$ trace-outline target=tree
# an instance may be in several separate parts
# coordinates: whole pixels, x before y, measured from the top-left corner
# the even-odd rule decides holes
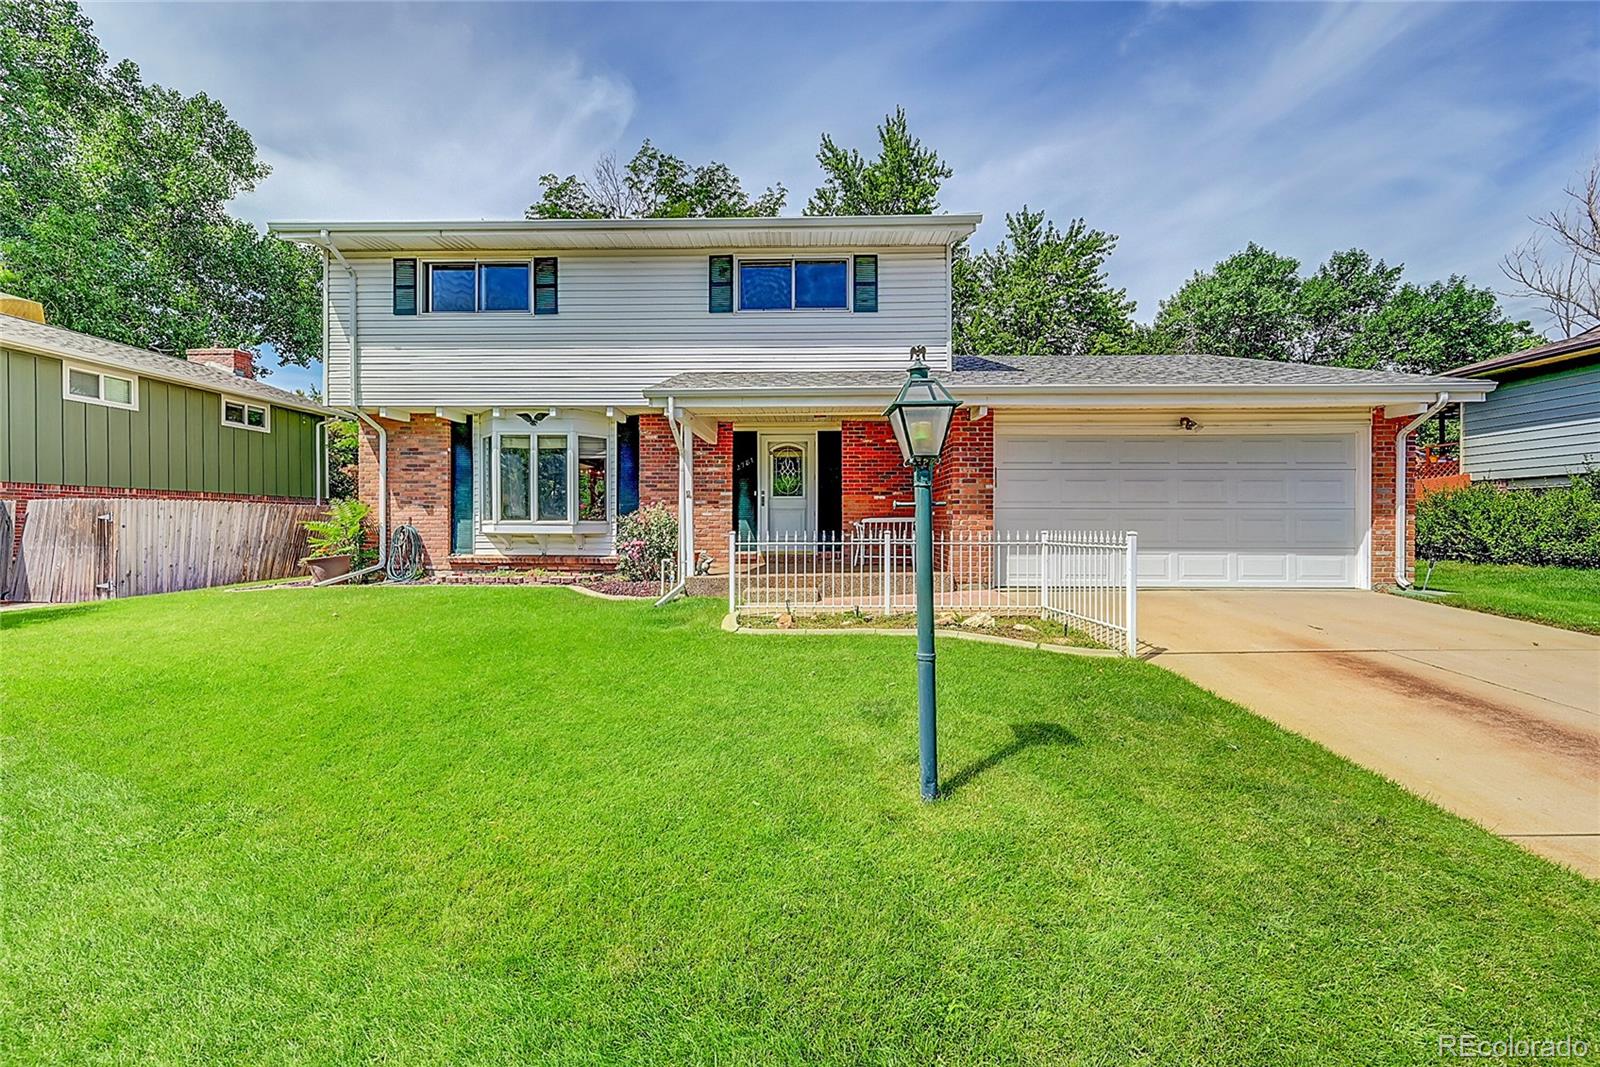
[[[1244,250],[1219,262],[1210,272],[1198,272],[1170,298],[1161,304],[1154,321],[1156,343],[1165,351],[1248,357],[1287,361],[1295,358],[1302,332],[1296,298],[1299,289],[1298,260],[1277,255],[1252,242]]]
[[[144,82],[133,62],[110,63],[87,20],[71,0],[0,0],[0,84],[6,86],[0,113],[0,288],[43,302],[51,322],[133,345],[176,353],[190,347],[274,345],[283,362],[306,363],[321,350],[320,267],[311,253],[267,236],[227,214],[226,203],[268,175],[248,133],[229,118],[223,105],[201,93],[191,97]]]
[[[1515,287],[1514,294],[1539,300],[1563,337],[1573,337],[1600,325],[1600,158],[1595,159],[1581,185],[1570,185],[1564,190],[1569,202],[1562,208],[1531,220],[1550,237],[1555,247],[1548,250],[1537,233],[1502,262],[1502,271]]]
[[[1491,290],[1475,287],[1459,275],[1424,285],[1401,283],[1403,266],[1390,266],[1359,248],[1334,253],[1311,276],[1301,279],[1298,262],[1254,245],[1218,263],[1211,272],[1199,272],[1160,307],[1152,330],[1134,335],[1152,351],[1202,353],[1334,365],[1434,373],[1522,348],[1541,340],[1524,321],[1508,320]]]
[[[938,196],[942,181],[952,176],[953,170],[941,160],[936,152],[910,135],[904,107],[899,107],[878,127],[879,157],[869,162],[855,149],[842,149],[824,132],[817,158],[827,178],[812,195],[805,210],[807,216],[932,214],[939,209]]]
[[[672,218],[695,217],[768,217],[777,215],[786,203],[787,191],[781,184],[768,188],[752,200],[745,192],[739,179],[725,163],[715,161],[693,167],[678,157],[662,152],[647,139],[627,165],[621,167],[613,154],[598,160],[589,179],[551,174],[541,176],[542,198],[526,210],[526,218]]]
[[[1134,306],[1123,290],[1109,286],[1104,264],[1116,245],[1117,237],[1088,227],[1078,218],[1063,231],[1025,206],[1018,213],[1006,215],[1007,236],[990,249],[972,256],[963,247],[954,258],[953,323],[956,351],[966,354],[1022,355],[1095,353],[1116,350],[1131,332]]]
[[[1403,284],[1382,307],[1366,318],[1337,363],[1342,366],[1374,368],[1436,374],[1464,364],[1515,351],[1541,343],[1545,340],[1531,330],[1529,322],[1507,320],[1492,290],[1472,286],[1463,276],[1455,276],[1423,286]]]

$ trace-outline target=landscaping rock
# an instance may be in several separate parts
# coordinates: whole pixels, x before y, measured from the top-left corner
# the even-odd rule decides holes
[[[776,620],[776,627],[780,629],[792,629],[795,625],[795,621],[792,615],[788,613],[783,613],[778,616]]]
[[[1012,630],[1033,634],[1038,632],[1034,626],[1023,623],[1016,623],[1012,625]]]
[[[993,626],[995,622],[994,618],[990,613],[981,612],[966,618],[960,625],[969,628],[982,628]]]
[[[946,612],[936,616],[934,621],[936,626],[950,626],[955,625],[958,621],[958,617],[953,613]]]

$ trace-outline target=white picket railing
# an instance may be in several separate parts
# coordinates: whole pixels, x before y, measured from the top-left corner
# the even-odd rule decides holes
[[[1135,533],[1084,531],[1010,532],[948,531],[933,535],[934,609],[939,612],[1037,615],[1083,631],[1101,643],[1136,654]],[[860,537],[796,533],[745,541],[729,536],[728,607],[730,614],[824,613],[857,610],[873,616],[915,612],[914,540],[887,532],[877,536]]]

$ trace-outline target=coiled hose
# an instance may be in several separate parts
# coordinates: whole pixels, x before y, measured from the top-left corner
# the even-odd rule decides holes
[[[423,574],[423,545],[418,531],[412,525],[401,525],[393,533],[386,569],[387,580],[391,582],[404,583],[413,581]]]

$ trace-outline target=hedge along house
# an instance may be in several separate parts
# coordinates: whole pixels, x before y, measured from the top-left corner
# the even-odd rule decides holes
[[[1417,421],[1448,403],[1479,401],[1491,382],[1201,356],[968,358],[951,353],[952,246],[974,233],[979,215],[906,217],[273,224],[275,234],[322,249],[325,265],[326,396],[364,419],[361,486],[388,523],[409,522],[421,531],[428,564],[437,569],[503,565],[596,570],[614,565],[616,519],[641,503],[660,502],[680,515],[683,572],[698,558],[726,568],[731,531],[748,539],[839,534],[897,514],[911,483],[881,412],[902,380],[908,349],[924,346],[931,367],[964,402],[936,477],[937,523],[951,530],[1138,529],[1142,585],[1364,587],[1404,579],[1410,560],[1412,487],[1396,458]]]
[[[0,315],[0,500],[12,505],[14,533],[7,550],[17,552],[24,542],[30,503],[69,499],[148,499],[296,504],[321,501],[325,487],[321,423],[333,412],[312,400],[256,381],[250,352],[231,349],[196,350],[179,359],[12,315]]]

